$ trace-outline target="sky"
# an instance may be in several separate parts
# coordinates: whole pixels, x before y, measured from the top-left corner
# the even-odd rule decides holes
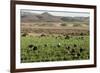
[[[43,14],[41,13],[47,12],[52,15],[57,16],[63,16],[76,17],[89,17],[90,14],[87,12],[77,12],[65,11],[53,11],[41,10],[31,10],[25,9],[21,9],[22,12],[29,12],[39,14]]]

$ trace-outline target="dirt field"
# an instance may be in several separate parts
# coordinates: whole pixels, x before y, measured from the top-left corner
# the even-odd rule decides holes
[[[88,35],[89,33],[89,32],[88,28],[82,27],[23,27],[25,26],[21,27],[21,32],[24,33],[24,32],[27,33],[32,33],[43,34],[41,33],[50,34],[62,34],[65,35],[63,34],[70,35],[82,35],[80,34],[84,35]]]

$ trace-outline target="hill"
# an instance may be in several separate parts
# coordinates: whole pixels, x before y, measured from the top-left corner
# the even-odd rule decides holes
[[[28,12],[21,12],[21,22],[28,22],[26,23],[35,22],[74,22],[72,21],[76,22],[74,21],[79,22],[89,22],[89,17],[71,17],[59,16],[55,16],[49,13],[50,12],[45,12],[41,14]]]

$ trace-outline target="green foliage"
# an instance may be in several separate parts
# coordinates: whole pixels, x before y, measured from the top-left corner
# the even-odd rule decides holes
[[[26,37],[28,35],[25,31],[24,34],[23,32],[21,36]]]
[[[39,36],[33,36],[21,37],[21,62],[27,63],[28,62],[37,62],[52,61],[60,61],[64,60],[62,61],[67,60],[80,60],[89,59],[89,36],[73,36],[69,37],[69,39],[65,39],[66,36],[61,36],[59,37],[50,35],[48,36],[41,37]],[[37,46],[37,50],[33,50],[28,47],[31,43],[32,45]],[[80,51],[81,47],[84,50]],[[76,44],[77,46],[74,45]],[[80,38],[82,37],[82,39]],[[58,45],[60,46],[57,46]]]
[[[76,23],[72,26],[74,27],[78,27],[82,25],[78,23],[77,23]]]
[[[67,24],[66,23],[62,23],[61,26],[66,26]]]

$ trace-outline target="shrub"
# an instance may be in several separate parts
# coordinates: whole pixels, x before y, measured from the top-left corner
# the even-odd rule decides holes
[[[22,33],[21,37],[22,36],[25,37],[29,34],[25,33]]]
[[[85,34],[81,32],[80,35],[83,36]]]
[[[47,35],[42,33],[40,36],[43,37]]]
[[[72,26],[77,27],[81,26],[79,25],[81,24],[75,24]]]
[[[66,34],[65,39],[70,39],[70,37],[71,36],[67,35]]]
[[[66,26],[66,23],[62,23],[61,26]]]

